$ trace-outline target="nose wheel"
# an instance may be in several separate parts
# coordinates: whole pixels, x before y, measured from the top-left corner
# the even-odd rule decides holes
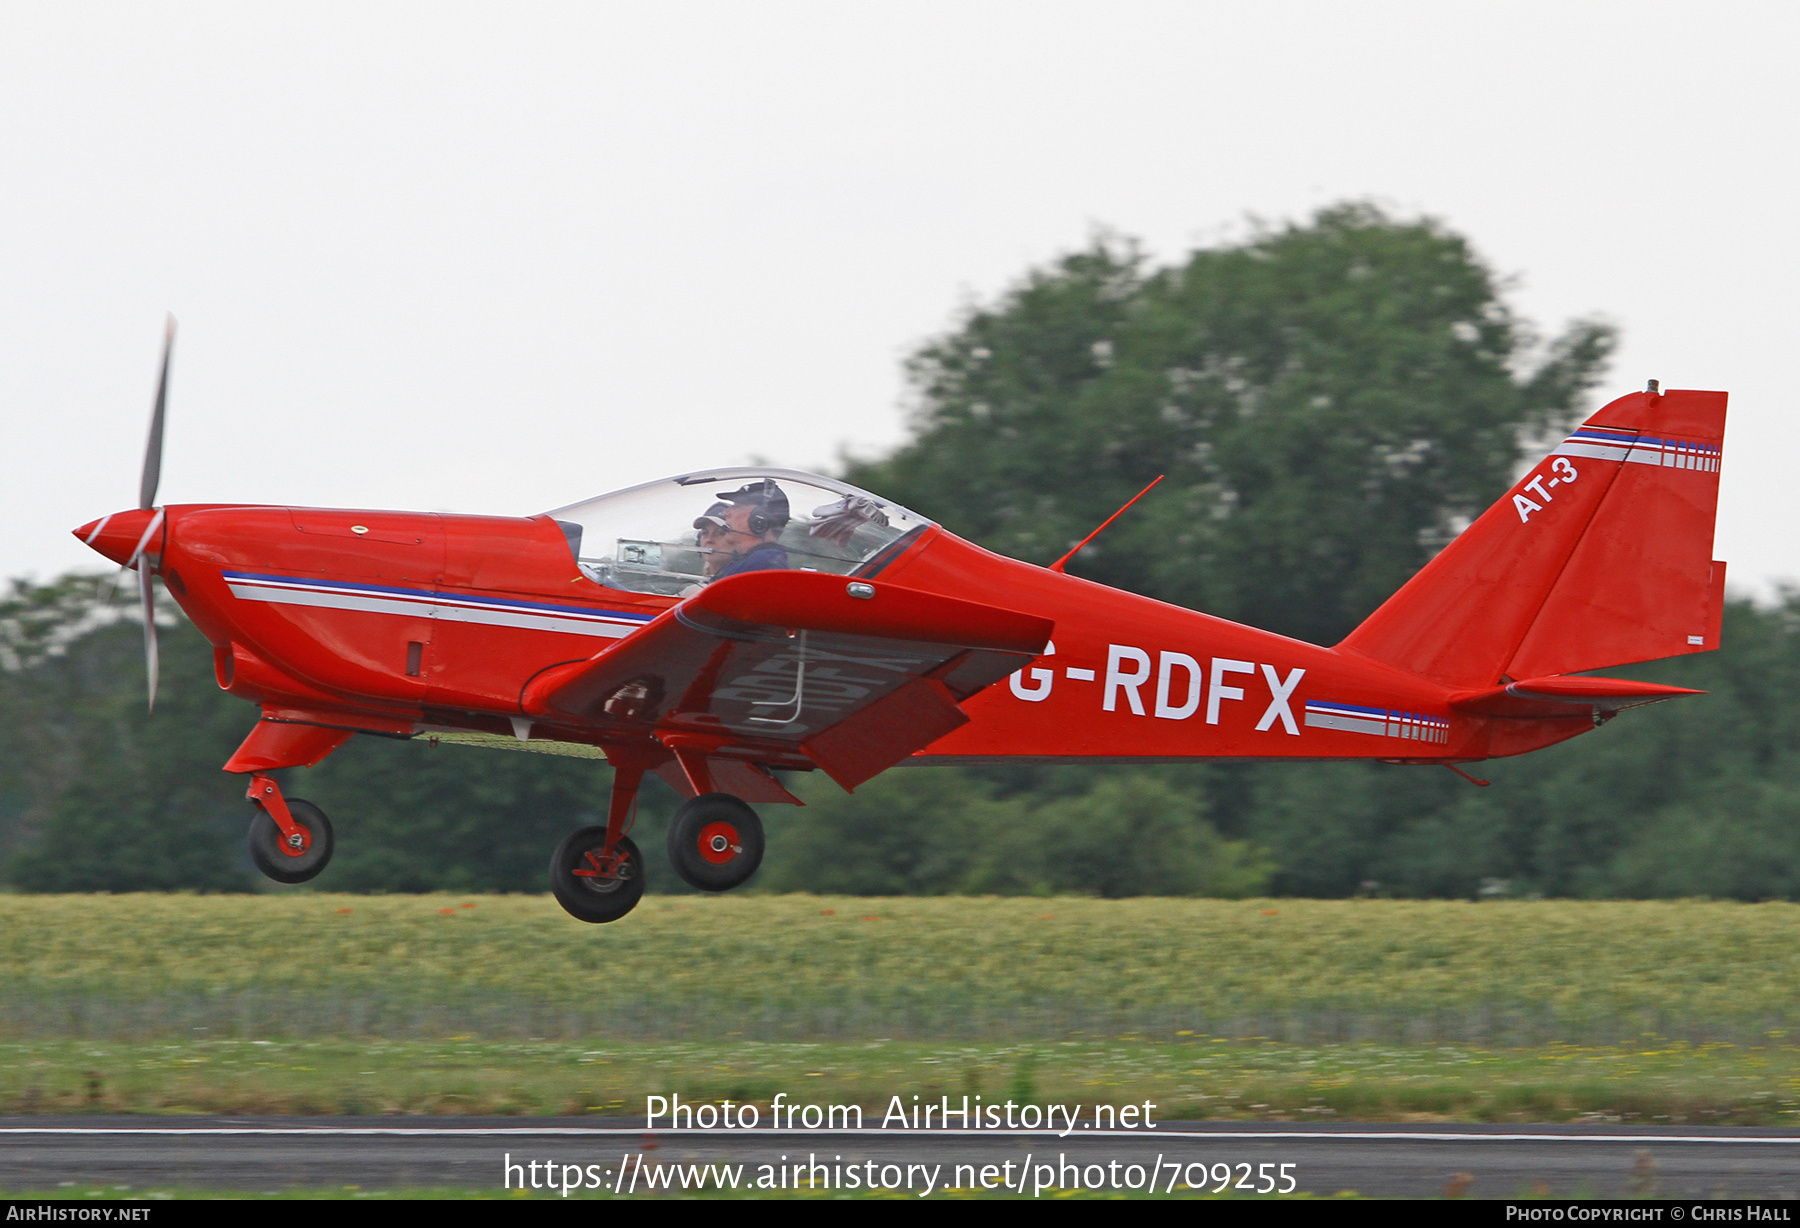
[[[764,851],[764,832],[758,815],[746,804],[730,794],[708,793],[686,802],[677,812],[668,830],[667,850],[675,871],[685,882],[701,890],[716,892],[727,891],[744,883],[760,865]]]
[[[260,800],[248,833],[248,849],[252,862],[261,873],[276,882],[294,884],[309,881],[323,871],[334,852],[334,835],[329,820],[319,808],[302,799],[286,798],[285,803],[291,825],[298,830],[284,832]]]
[[[323,812],[305,800],[286,798],[275,780],[265,772],[253,773],[246,796],[258,809],[248,834],[248,853],[259,871],[276,882],[292,884],[308,881],[322,872],[332,855],[335,843],[331,826]]]

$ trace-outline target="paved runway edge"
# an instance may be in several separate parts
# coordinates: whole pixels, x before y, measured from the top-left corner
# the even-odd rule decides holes
[[[642,1118],[345,1118],[57,1116],[0,1118],[0,1190],[104,1186],[137,1190],[210,1188],[242,1191],[451,1188],[500,1192],[522,1186],[531,1173],[586,1173],[607,1190],[673,1189],[681,1174],[734,1172],[733,1186],[765,1172],[828,1172],[827,1183],[841,1181],[851,1169],[911,1174],[931,1169],[954,1175],[960,1189],[977,1172],[1083,1174],[1157,1170],[1206,1183],[1253,1173],[1293,1174],[1295,1192],[1325,1197],[1347,1192],[1379,1197],[1436,1198],[1452,1191],[1475,1198],[1800,1198],[1800,1131],[1770,1127],[1679,1127],[1614,1123],[1521,1124],[1201,1121],[1159,1123],[1156,1129],[1047,1131],[869,1128],[858,1130],[646,1130]],[[1017,1195],[1032,1196],[1016,1175]]]
[[[1319,1125],[1308,1123],[1164,1122],[1149,1130],[929,1129],[865,1127],[861,1129],[695,1128],[651,1128],[623,1119],[549,1118],[538,1124],[520,1124],[520,1118],[390,1118],[410,1124],[375,1125],[367,1118],[249,1118],[71,1117],[0,1117],[0,1136],[317,1136],[622,1138],[783,1139],[1005,1138],[1025,1141],[1057,1139],[1194,1140],[1480,1142],[1800,1145],[1800,1131],[1771,1127],[1701,1127],[1673,1134],[1662,1127],[1629,1127],[1611,1123],[1549,1123],[1531,1127],[1362,1123]]]

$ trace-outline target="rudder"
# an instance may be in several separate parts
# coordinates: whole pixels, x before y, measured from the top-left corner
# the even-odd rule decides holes
[[[1591,417],[1338,646],[1345,650],[1457,687],[1485,687],[1516,679],[1587,670],[1717,648],[1725,569],[1711,554],[1727,394],[1721,392],[1675,390],[1632,394],[1613,401]]]

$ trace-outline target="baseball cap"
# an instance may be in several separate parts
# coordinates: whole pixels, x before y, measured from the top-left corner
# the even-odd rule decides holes
[[[744,485],[736,491],[717,492],[714,497],[727,503],[760,505],[763,509],[773,523],[786,523],[790,518],[790,509],[786,495],[773,480],[764,479]]]
[[[724,518],[724,513],[730,509],[727,502],[716,502],[703,514],[695,519],[692,527],[697,530],[703,530],[709,525],[726,530],[730,527]]]

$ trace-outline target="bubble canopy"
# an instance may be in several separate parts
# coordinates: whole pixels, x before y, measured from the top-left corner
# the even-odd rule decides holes
[[[607,588],[678,597],[733,569],[797,569],[848,575],[877,566],[904,539],[914,538],[934,523],[910,511],[843,482],[799,471],[759,467],[718,469],[686,474],[617,491],[546,513],[565,528],[584,574]]]

